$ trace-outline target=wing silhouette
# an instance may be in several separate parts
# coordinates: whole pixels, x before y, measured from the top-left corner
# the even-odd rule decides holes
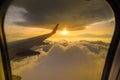
[[[58,23],[53,30],[52,32],[47,34],[34,37],[26,39],[16,41],[8,43],[8,46],[9,58],[12,59],[16,57],[24,57],[36,55],[40,54],[41,53],[32,50],[29,48],[32,48],[34,46],[47,44],[44,42],[43,41],[51,36],[56,33],[57,29],[59,25]]]

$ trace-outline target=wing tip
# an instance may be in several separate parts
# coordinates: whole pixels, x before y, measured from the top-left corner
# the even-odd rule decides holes
[[[55,34],[59,25],[58,23],[53,30],[52,33],[53,34]]]

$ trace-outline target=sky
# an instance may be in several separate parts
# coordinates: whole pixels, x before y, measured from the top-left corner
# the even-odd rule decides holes
[[[49,38],[47,39],[50,44],[39,46],[37,46],[38,50],[41,54],[36,56],[28,57],[22,60],[18,61],[11,61],[12,73],[20,76],[25,80],[41,80],[39,79],[46,80],[100,80],[100,79],[104,65],[105,60],[109,46],[109,44],[112,38],[114,32],[115,26],[115,20],[114,15],[112,10],[105,0],[13,0],[13,1],[8,10],[5,17],[5,23],[4,21],[5,27],[5,33],[8,43],[13,41],[20,40],[50,33],[57,23],[59,26],[57,32]]]
[[[26,33],[22,33],[26,31],[23,31],[27,29],[30,31],[31,30],[32,31],[31,35],[37,34],[38,33],[38,35],[42,35],[41,32],[37,32],[38,31],[44,31],[45,33],[49,33],[54,27],[57,24],[59,24],[58,32],[51,38],[67,38],[74,39],[71,37],[78,39],[78,37],[81,39],[85,39],[96,40],[100,39],[106,41],[106,42],[110,42],[112,36],[114,31],[115,20],[114,19],[114,15],[111,8],[110,7],[104,0],[74,0],[76,1],[70,0],[51,0],[53,1],[45,0],[18,0],[14,1],[14,0],[13,1],[6,14],[5,22],[5,26],[6,34],[8,35],[9,39],[8,41],[13,41],[9,35],[15,35],[24,36],[22,35]],[[65,36],[61,34],[61,31],[64,30],[65,27],[69,33],[69,34]],[[13,32],[13,30],[14,28],[17,33]],[[23,30],[19,30],[22,29],[23,27]],[[31,36],[28,35],[30,38]],[[23,35],[26,36],[28,36],[27,35]],[[36,29],[38,28],[39,30]],[[32,30],[33,28],[33,32]]]

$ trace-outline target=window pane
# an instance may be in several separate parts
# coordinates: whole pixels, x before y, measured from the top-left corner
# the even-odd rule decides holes
[[[5,20],[5,31],[10,59],[11,63],[12,70],[12,74],[20,77],[24,80],[100,80],[102,74],[103,68],[108,50],[113,34],[115,26],[115,21],[114,16],[112,10],[107,3],[103,0],[50,0],[16,0],[14,1],[13,1],[7,12]]]

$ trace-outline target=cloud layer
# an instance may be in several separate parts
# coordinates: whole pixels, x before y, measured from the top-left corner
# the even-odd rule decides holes
[[[111,9],[104,0],[74,0],[76,1],[70,0],[37,0],[16,0],[18,1],[13,1],[13,6],[16,7],[16,11],[18,8],[22,8],[27,11],[21,11],[20,13],[23,17],[24,21],[14,21],[15,24],[23,26],[34,27],[38,27],[47,28],[51,29],[53,25],[59,23],[62,25],[59,27],[63,28],[65,26],[63,25],[68,25],[71,30],[80,30],[85,29],[86,24],[87,25],[95,22],[109,19],[113,17],[112,11]],[[10,10],[7,12],[9,13],[9,11],[13,11],[14,13],[14,11],[11,7]],[[8,14],[8,16],[10,16],[14,14]]]
[[[70,42],[63,40],[64,41],[54,42],[49,42],[52,44],[50,48],[49,46],[51,45],[46,45],[46,47],[44,46],[37,50],[41,52],[41,55],[37,56],[29,57],[21,61],[13,61],[11,62],[13,71],[13,75],[14,74],[20,75],[23,79],[28,80],[41,80],[39,79],[46,80],[100,80],[101,74],[103,69],[104,61],[108,48],[109,45],[110,44],[99,41],[91,41],[93,42],[87,41],[80,41]],[[43,49],[47,47],[48,48],[50,49],[47,52]]]

